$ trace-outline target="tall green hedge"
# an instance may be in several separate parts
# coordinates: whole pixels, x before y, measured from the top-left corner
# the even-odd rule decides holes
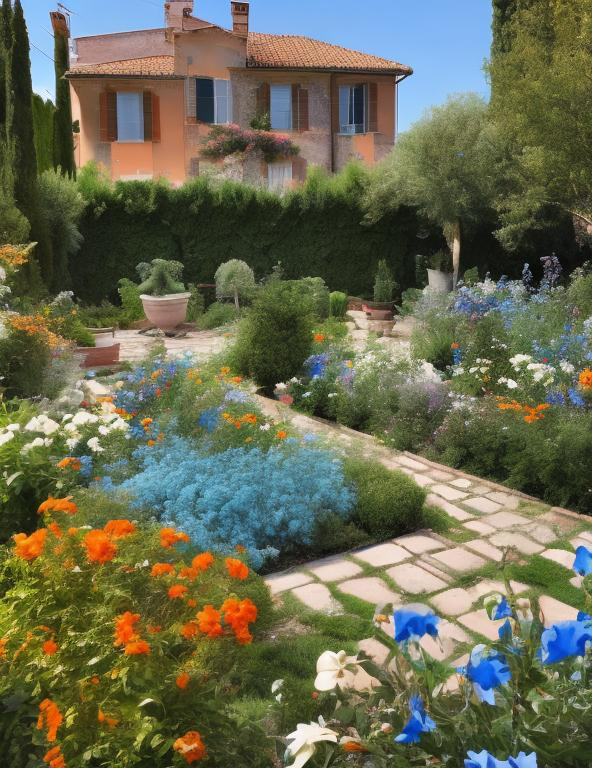
[[[283,197],[233,182],[217,184],[200,177],[175,190],[155,182],[127,182],[111,185],[83,170],[79,187],[89,203],[80,225],[84,240],[81,250],[70,263],[74,292],[83,299],[94,302],[115,294],[118,278],[138,279],[134,269],[138,262],[158,258],[177,259],[185,265],[184,278],[186,282],[212,282],[218,265],[230,259],[242,259],[253,268],[258,279],[269,273],[274,264],[281,262],[285,278],[320,275],[332,289],[359,295],[371,295],[376,265],[380,258],[387,259],[402,290],[415,283],[415,255],[420,247],[440,245],[440,236],[437,230],[430,231],[428,241],[416,239],[420,226],[413,211],[406,208],[376,224],[365,225],[361,199],[367,173],[354,167],[346,173],[331,179],[314,172],[302,188]]]

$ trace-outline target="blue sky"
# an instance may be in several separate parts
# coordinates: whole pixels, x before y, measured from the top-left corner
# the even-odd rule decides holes
[[[251,0],[251,29],[259,32],[302,34],[400,61],[413,67],[416,73],[400,87],[399,128],[403,130],[420,117],[426,108],[444,101],[449,94],[475,90],[487,97],[489,91],[482,65],[488,56],[491,37],[491,0],[323,0]],[[163,26],[163,3],[158,0],[63,0],[71,12],[73,36],[77,36]],[[32,43],[51,57],[54,45],[50,35],[49,11],[57,7],[51,0],[22,0]],[[53,62],[32,45],[31,53],[34,89],[47,98],[54,90]],[[225,26],[230,26],[230,0],[195,0],[195,15]]]

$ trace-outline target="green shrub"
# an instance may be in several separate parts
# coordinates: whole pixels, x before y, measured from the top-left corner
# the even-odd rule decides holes
[[[205,308],[205,298],[203,294],[196,285],[191,284],[187,286],[191,295],[188,303],[187,312],[187,322],[195,322],[203,315]]]
[[[142,302],[140,298],[140,292],[138,287],[132,280],[125,278],[121,278],[118,283],[118,292],[126,320],[130,323],[144,318],[144,312]]]
[[[150,263],[142,262],[136,266],[142,282],[138,287],[139,295],[146,294],[153,296],[163,296],[178,293],[185,291],[185,287],[181,280],[183,266],[179,261],[160,259],[153,259]]]
[[[392,301],[394,289],[398,286],[387,263],[383,258],[378,263],[374,285],[374,301],[380,303],[387,303]]]
[[[361,527],[374,537],[382,539],[404,534],[422,527],[422,511],[426,496],[425,491],[403,473],[390,470],[375,461],[349,458],[344,463],[345,476],[357,490],[357,502],[355,516]]]
[[[299,280],[291,281],[287,281],[292,287],[296,294],[304,299],[309,299],[311,303],[314,314],[319,318],[324,319],[328,317],[330,305],[329,291],[323,279],[319,277],[306,277]]]
[[[200,330],[211,330],[228,324],[234,322],[237,318],[237,312],[233,304],[220,302],[213,302],[207,309],[197,320],[197,325]]]
[[[242,321],[233,358],[239,372],[255,379],[258,384],[269,391],[279,382],[286,381],[298,373],[312,349],[313,305],[310,296],[289,282],[271,282],[261,289],[253,304],[248,316]]]
[[[430,363],[437,369],[444,372],[453,364],[453,351],[451,345],[455,342],[454,323],[443,316],[430,323],[421,325],[413,330],[411,341],[411,348],[413,356],[419,360],[424,360]]]
[[[233,298],[237,312],[239,309],[239,299],[249,298],[255,292],[255,279],[253,271],[248,264],[241,260],[233,259],[220,265],[215,274],[216,294],[218,298]]]
[[[336,318],[344,318],[347,312],[348,298],[346,294],[339,291],[335,291],[330,294],[330,316]]]
[[[46,341],[38,334],[31,334],[22,330],[11,330],[6,336],[0,339],[0,369],[1,383],[7,397],[31,398],[40,395],[43,391],[43,381],[51,361],[51,351]]]

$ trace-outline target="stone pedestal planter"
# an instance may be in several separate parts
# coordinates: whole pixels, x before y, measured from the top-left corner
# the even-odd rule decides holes
[[[180,324],[185,323],[188,303],[191,295],[189,292],[157,296],[141,295],[144,312],[146,316],[156,327],[165,332],[173,332]]]
[[[427,269],[428,277],[428,284],[430,289],[436,292],[443,293],[448,293],[452,291],[453,287],[453,274],[440,271],[440,270]]]

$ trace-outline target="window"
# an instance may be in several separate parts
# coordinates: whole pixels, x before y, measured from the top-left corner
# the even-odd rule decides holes
[[[117,141],[122,142],[144,142],[144,117],[143,94],[134,92],[117,92],[116,97],[117,121]]]
[[[272,130],[292,130],[292,85],[271,85],[270,92],[270,117]]]
[[[197,101],[196,116],[199,121],[211,124],[224,124],[231,121],[231,92],[230,81],[221,79],[206,78],[197,78],[196,86],[197,88]]]
[[[284,189],[292,183],[292,161],[285,162],[271,163],[268,166],[268,185],[270,189],[280,191]]]
[[[345,134],[364,133],[367,131],[367,112],[368,90],[365,84],[349,86],[340,86],[339,93],[340,127],[340,132]]]

